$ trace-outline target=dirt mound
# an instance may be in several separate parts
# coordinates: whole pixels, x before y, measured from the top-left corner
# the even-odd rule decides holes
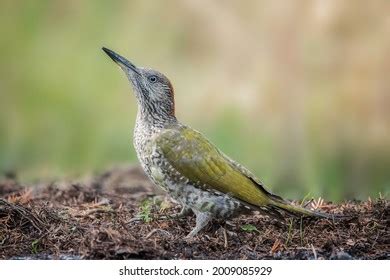
[[[8,176],[0,180],[0,259],[7,259],[203,259],[390,259],[389,201],[384,199],[361,202],[348,202],[338,205],[324,202],[320,200],[308,202],[313,207],[326,212],[341,214],[349,217],[338,221],[309,219],[291,219],[286,217],[285,223],[255,213],[250,216],[241,216],[228,222],[214,223],[192,240],[188,241],[183,239],[195,224],[194,217],[190,216],[180,220],[156,220],[159,215],[176,213],[181,209],[155,189],[138,167],[123,167],[113,169],[90,179],[73,182],[65,181],[34,185],[24,185],[18,182],[14,176]],[[142,222],[130,222],[137,214],[142,218]]]

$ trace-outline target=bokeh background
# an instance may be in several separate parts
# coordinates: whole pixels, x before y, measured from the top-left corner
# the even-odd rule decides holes
[[[93,171],[103,170],[111,165],[137,163],[132,143],[132,132],[137,108],[133,94],[123,74],[101,50],[104,45],[131,59],[135,64],[155,68],[166,74],[175,86],[178,118],[206,135],[226,153],[253,170],[273,191],[293,199],[308,195],[333,200],[386,196],[390,191],[390,1],[385,1],[251,1],[204,1],[194,0],[172,1],[28,1],[0,0],[0,171],[14,170],[25,180],[81,175]]]

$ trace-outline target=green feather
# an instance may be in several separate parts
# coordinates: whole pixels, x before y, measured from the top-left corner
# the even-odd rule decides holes
[[[173,129],[169,129],[160,134],[156,139],[156,144],[165,159],[171,164],[173,168],[190,181],[194,183],[199,182],[200,188],[210,189],[227,194],[249,204],[256,206],[263,206],[270,203],[270,199],[273,195],[264,189],[256,178],[250,172],[234,162],[222,153],[209,141],[200,133],[187,127],[176,127]]]
[[[155,138],[155,143],[158,149],[174,169],[191,182],[201,188],[227,194],[239,200],[244,204],[260,211],[266,210],[267,213],[275,217],[280,217],[279,209],[292,215],[305,215],[329,218],[333,216],[296,206],[271,193],[265,189],[259,179],[254,176],[251,172],[222,153],[206,138],[200,133],[190,128],[183,126],[178,126],[164,131]]]

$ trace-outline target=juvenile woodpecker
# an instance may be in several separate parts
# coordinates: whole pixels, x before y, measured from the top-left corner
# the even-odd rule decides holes
[[[280,212],[286,212],[293,215],[303,215],[325,217],[331,216],[296,206],[266,190],[260,180],[247,169],[224,154],[202,134],[178,121],[175,114],[174,90],[171,83],[167,77],[161,73],[151,69],[138,67],[128,60],[109,49],[103,48],[104,52],[124,71],[133,88],[138,104],[138,111],[135,125],[133,142],[139,160],[147,176],[158,186],[164,189],[177,201],[182,204],[182,209],[178,216],[186,215],[191,209],[196,214],[196,225],[186,237],[192,238],[214,218],[227,219],[238,214],[259,211],[274,216],[280,217]]]

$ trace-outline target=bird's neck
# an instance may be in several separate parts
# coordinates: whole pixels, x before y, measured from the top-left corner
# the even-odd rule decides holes
[[[137,119],[137,123],[141,124],[146,128],[153,130],[165,128],[169,127],[176,124],[178,122],[175,116],[176,115],[166,114],[163,112],[152,112],[147,108],[143,106],[139,105],[138,108]]]

